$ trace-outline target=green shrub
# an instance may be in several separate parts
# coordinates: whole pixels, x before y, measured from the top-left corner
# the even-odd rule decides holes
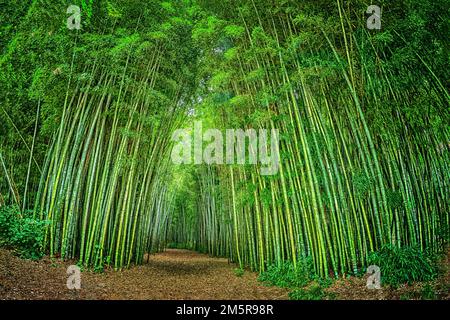
[[[9,206],[4,206],[0,208],[0,246],[6,247],[15,250],[21,257],[29,259],[40,259],[43,254],[43,247],[42,249],[45,229],[47,222],[32,217],[32,213],[28,212],[20,213],[17,207]]]
[[[336,298],[335,294],[325,292],[323,287],[319,284],[314,284],[307,288],[303,288],[295,290],[289,293],[289,299],[294,300],[317,300],[330,299],[334,299]]]
[[[236,268],[235,270],[234,268],[234,272],[237,277],[242,277],[244,274],[244,269],[240,268]]]
[[[166,248],[171,249],[181,249],[192,250],[194,249],[192,245],[187,243],[179,243],[171,242],[166,245]]]
[[[418,248],[406,246],[400,248],[390,245],[383,247],[380,251],[370,254],[368,261],[370,265],[376,265],[380,267],[382,284],[390,285],[397,288],[400,284],[433,280],[437,275],[437,268],[431,256],[421,251]]]
[[[258,278],[260,282],[261,281],[271,285],[288,288],[295,288],[302,287],[306,285],[314,278],[314,274],[312,265],[312,261],[309,259],[302,259],[297,264],[297,270],[294,269],[293,263],[287,261],[280,264],[275,264],[268,267],[266,271],[261,273]]]

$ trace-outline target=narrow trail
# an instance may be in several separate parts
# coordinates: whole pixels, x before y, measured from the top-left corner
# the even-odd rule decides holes
[[[36,262],[19,259],[6,250],[0,250],[0,299],[136,299],[140,300],[167,299],[287,299],[287,290],[271,287],[267,287],[257,281],[257,274],[246,271],[242,277],[235,276],[234,271],[236,265],[228,263],[227,259],[221,258],[212,258],[206,255],[186,250],[169,249],[164,252],[151,255],[149,263],[118,272],[107,270],[103,273],[82,272],[82,290],[68,290],[66,286],[67,277],[66,270],[71,262],[52,261],[49,257]]]

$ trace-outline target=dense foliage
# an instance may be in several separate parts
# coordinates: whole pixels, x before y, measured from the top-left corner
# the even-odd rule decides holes
[[[269,284],[281,287],[290,288],[294,288],[303,287],[307,285],[314,277],[314,272],[312,266],[312,264],[305,260],[295,268],[291,262],[286,262],[276,265],[272,265],[268,267],[266,271],[262,272],[259,277],[259,281],[265,282]]]

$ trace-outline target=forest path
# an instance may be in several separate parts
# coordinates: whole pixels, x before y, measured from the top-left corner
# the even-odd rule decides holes
[[[174,249],[168,249],[164,252],[155,254],[150,256],[150,261],[140,266],[135,266],[122,271],[107,270],[103,273],[83,272],[81,276],[81,290],[68,290],[66,286],[67,276],[66,271],[71,262],[53,261],[47,257],[37,262],[19,259],[6,250],[0,250],[0,299],[143,299],[243,299],[288,299],[287,290],[265,286],[257,280],[257,274],[247,271],[240,277],[235,275],[234,270],[237,266],[228,262],[226,258],[213,258],[206,255],[186,250]]]

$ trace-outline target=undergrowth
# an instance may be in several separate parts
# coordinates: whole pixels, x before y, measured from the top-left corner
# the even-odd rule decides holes
[[[241,277],[243,276],[245,271],[243,270],[245,269],[240,268],[236,268],[234,269],[234,273],[237,277]]]
[[[410,284],[414,282],[421,282],[433,280],[437,277],[438,271],[436,261],[436,257],[421,250],[415,247],[411,247],[407,246],[399,248],[391,245],[387,245],[380,250],[371,254],[368,260],[369,264],[379,266],[381,273],[381,285],[390,285],[395,288],[402,284]]]

